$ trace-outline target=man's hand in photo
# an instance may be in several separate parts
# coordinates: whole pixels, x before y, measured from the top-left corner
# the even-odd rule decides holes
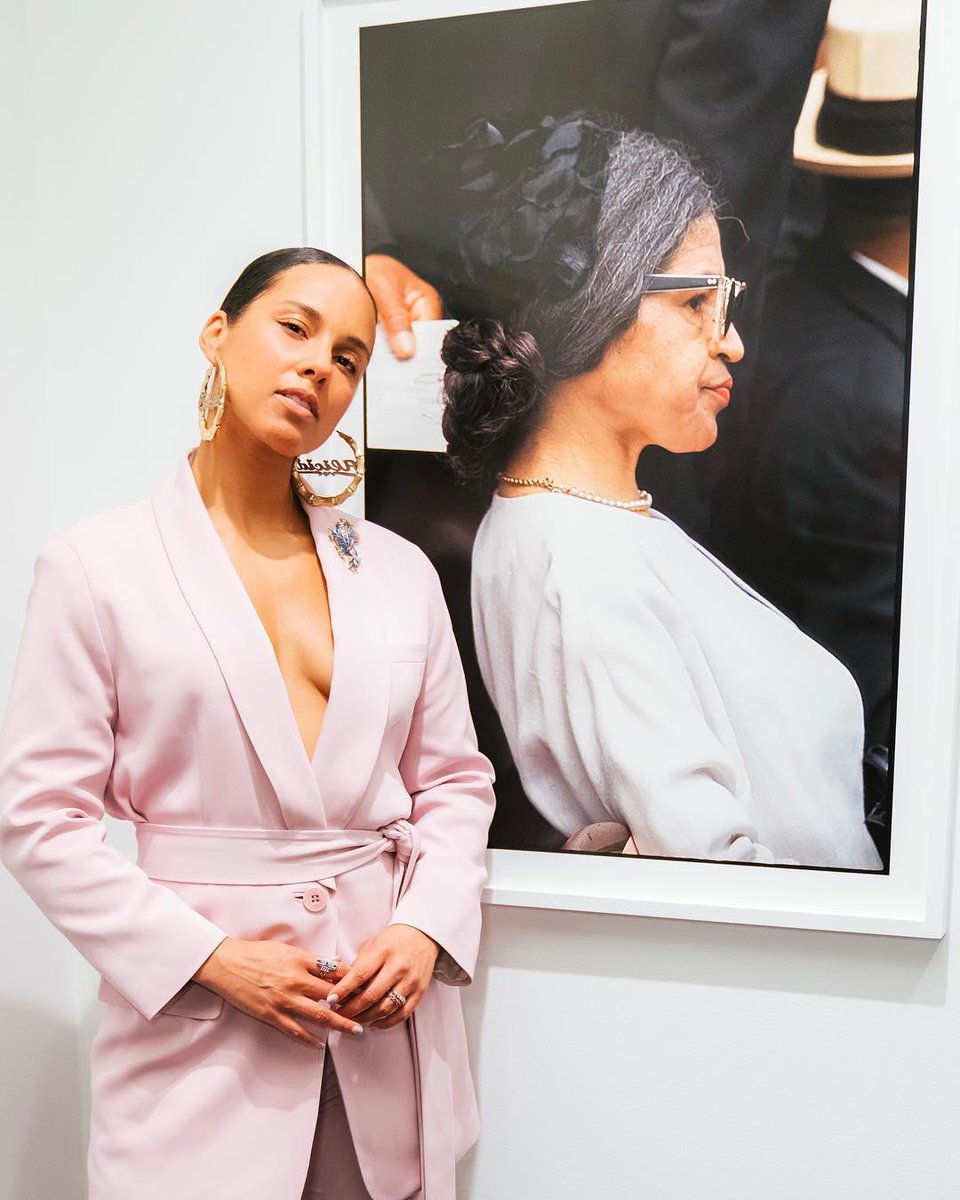
[[[436,289],[395,258],[381,254],[371,254],[365,258],[365,278],[378,306],[380,319],[383,325],[390,348],[397,359],[406,360],[414,356],[416,344],[412,328],[412,321],[440,319],[442,312],[442,300]]]

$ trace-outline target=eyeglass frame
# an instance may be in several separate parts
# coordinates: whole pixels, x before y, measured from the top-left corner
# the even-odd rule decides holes
[[[713,341],[718,345],[729,332],[747,287],[746,283],[724,275],[680,275],[660,273],[653,273],[645,277],[644,294],[672,291],[690,291],[716,289],[717,295],[713,317]]]

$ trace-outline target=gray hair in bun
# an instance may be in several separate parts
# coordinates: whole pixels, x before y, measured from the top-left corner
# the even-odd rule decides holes
[[[546,285],[499,321],[463,321],[448,332],[443,344],[445,405],[443,428],[452,465],[462,479],[493,482],[537,428],[553,381],[572,379],[598,366],[607,348],[636,322],[647,275],[662,269],[696,221],[718,213],[714,189],[684,147],[640,130],[618,132],[611,140],[604,185],[598,197],[589,240],[589,260],[583,278],[572,294],[559,296]],[[510,202],[509,188],[489,200],[492,206]]]

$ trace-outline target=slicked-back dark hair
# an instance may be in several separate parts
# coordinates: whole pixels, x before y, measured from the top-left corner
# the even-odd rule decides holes
[[[361,281],[369,294],[376,314],[377,307],[373,296],[362,277],[352,266],[329,252],[312,247],[292,247],[271,251],[259,257],[246,266],[229,290],[220,307],[231,321],[236,320],[250,304],[268,289],[282,273],[293,267],[303,265],[329,265],[347,270]]]

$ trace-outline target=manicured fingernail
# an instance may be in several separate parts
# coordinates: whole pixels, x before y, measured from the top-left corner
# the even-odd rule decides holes
[[[339,1003],[339,998],[338,994],[334,992],[330,992],[327,998],[328,1004],[332,1006],[333,1005]]]
[[[409,358],[414,355],[416,347],[415,339],[412,333],[403,331],[395,334],[392,343],[394,351],[398,358]]]
[[[355,1035],[361,1035],[364,1031],[364,1027],[361,1025],[355,1025],[351,1028],[350,1032]]]

